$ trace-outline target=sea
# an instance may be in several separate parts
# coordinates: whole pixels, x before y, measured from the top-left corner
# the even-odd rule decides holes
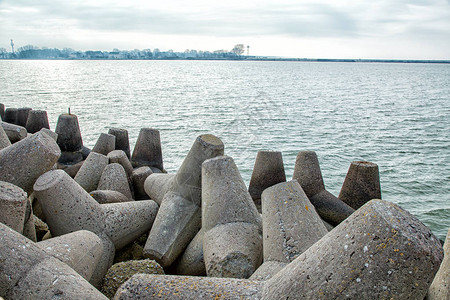
[[[397,204],[417,217],[432,230],[437,237],[443,241],[450,227],[450,64],[306,62],[258,61],[96,61],[0,60],[0,102],[7,107],[28,107],[47,111],[51,129],[55,129],[58,116],[69,111],[78,116],[84,144],[91,149],[100,135],[112,127],[128,129],[132,149],[141,128],[150,127],[160,130],[165,169],[170,173],[176,172],[197,136],[208,133],[218,136],[225,144],[225,153],[233,158],[245,183],[249,183],[257,152],[261,150],[281,151],[288,181],[292,178],[297,152],[310,149],[317,153],[326,188],[334,195],[338,195],[351,162],[360,159],[378,164],[383,199]]]

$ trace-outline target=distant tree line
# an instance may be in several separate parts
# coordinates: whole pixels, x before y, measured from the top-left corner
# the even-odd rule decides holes
[[[233,47],[231,51],[225,50],[217,50],[212,52],[208,51],[186,50],[183,52],[176,52],[172,50],[165,51],[161,51],[157,48],[153,49],[136,50],[120,50],[116,48],[111,51],[79,51],[69,48],[65,48],[61,50],[56,48],[41,48],[31,45],[27,45],[19,48],[13,53],[8,51],[4,48],[0,48],[0,59],[83,59],[88,60],[92,59],[113,60],[128,60],[167,59],[241,59],[244,52],[244,44],[238,44]]]

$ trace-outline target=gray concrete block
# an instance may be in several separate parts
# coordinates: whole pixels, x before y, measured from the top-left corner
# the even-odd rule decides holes
[[[261,299],[263,283],[262,282],[239,279],[221,278],[197,277],[183,276],[156,275],[136,274],[119,288],[113,299],[117,300],[136,299],[165,299],[169,300],[182,299],[216,299],[239,300],[243,299],[252,300]]]
[[[50,129],[47,113],[46,111],[42,110],[31,110],[28,115],[27,122],[23,125],[29,133],[35,133],[39,131],[44,128],[49,129]]]
[[[267,281],[264,290],[263,299],[334,299],[338,298],[359,299],[423,299],[433,278],[439,267],[443,255],[439,240],[416,218],[396,205],[382,200],[372,200],[358,210],[273,277]]]
[[[313,151],[301,151],[297,155],[293,177],[293,179],[298,181],[309,199],[321,217],[323,219],[332,225],[337,225],[354,212],[354,209],[349,206],[345,203],[337,198],[326,190],[323,180],[318,159],[316,153]]]
[[[264,261],[262,265],[249,277],[250,280],[254,280],[263,281],[267,280],[271,278],[286,266],[288,263],[276,261],[271,260],[273,261]]]
[[[8,226],[19,233],[23,233],[23,231],[25,220],[25,216],[27,205],[27,194],[19,187],[10,183],[6,182],[0,181],[0,222]]]
[[[108,299],[103,295],[71,268],[59,260],[49,255],[43,250],[32,242],[16,232],[0,223],[0,262],[0,294],[7,299],[55,299],[55,297],[66,299]]]
[[[136,200],[143,200],[150,199],[150,197],[146,194],[144,186],[145,180],[153,173],[150,168],[151,167],[144,166],[133,170],[132,175],[132,183],[134,195]]]
[[[5,109],[5,105],[2,103],[0,103],[0,121],[4,119]]]
[[[374,163],[363,161],[353,161],[350,166],[346,176],[338,198],[356,210],[372,199],[381,199],[381,189],[379,175],[378,165]]]
[[[83,146],[82,138],[77,116],[72,114],[61,114],[58,119],[55,131],[58,135],[57,142],[62,152],[75,152],[81,150]]]
[[[41,130],[38,130],[50,136],[53,140],[57,141],[58,134],[54,132],[47,128],[41,128]]]
[[[223,277],[247,278],[258,268],[262,260],[262,231],[261,218],[252,199],[232,158],[227,156],[221,156],[204,161],[202,168],[202,227],[205,232],[203,244],[205,265],[208,276]]]
[[[15,143],[26,138],[27,136],[27,132],[25,128],[21,126],[16,125],[4,122],[1,122],[1,125],[9,139],[11,143]]]
[[[132,155],[131,161],[134,167],[148,166],[157,168],[163,171],[163,162],[161,145],[160,134],[158,130],[150,128],[142,128],[138,136]]]
[[[297,257],[325,235],[328,231],[298,182],[294,180],[277,184],[265,190],[262,195],[263,242],[264,261],[276,261],[288,263]]]
[[[0,126],[0,150],[7,147],[11,145],[11,143],[8,137],[8,136],[2,126]]]
[[[286,181],[284,166],[282,157],[282,153],[278,151],[258,151],[249,185],[249,192],[256,205],[260,207],[261,201],[261,195],[263,191],[267,188],[272,186],[278,183]]]
[[[437,273],[436,274],[428,291],[427,300],[433,300],[450,299],[450,230],[449,228],[443,248],[444,252],[444,258]]]
[[[92,149],[92,152],[96,152],[102,154],[106,156],[110,152],[114,150],[115,150],[115,136],[110,134],[102,133],[101,133],[96,143]]]
[[[130,146],[129,141],[128,132],[126,129],[114,128],[110,128],[108,132],[108,134],[114,135],[116,137],[115,150],[121,150],[125,152],[129,160],[131,158],[130,153]]]
[[[126,173],[130,183],[131,183],[131,176],[132,178],[133,169],[132,165],[125,152],[121,150],[114,150],[110,152],[109,152],[107,156],[109,160],[109,164],[116,163],[121,164],[124,169]]]
[[[17,125],[24,127],[26,127],[27,120],[29,115],[29,112],[33,109],[26,107],[22,107],[24,108],[19,108],[17,112]],[[26,130],[29,132],[30,132],[28,129]],[[30,133],[34,133],[36,132],[32,132]]]
[[[17,121],[18,109],[16,108],[6,108],[3,120],[8,123],[17,125]]]
[[[32,192],[34,182],[41,175],[52,168],[55,164],[60,154],[60,151],[55,141],[45,134],[38,132],[30,137],[1,150],[0,151],[0,180],[12,183],[18,186],[28,193]]]
[[[146,193],[149,197],[160,205],[161,205],[163,199],[165,195],[168,191],[176,174],[158,173],[153,173],[147,177],[144,183],[144,189]]]
[[[115,163],[107,165],[104,169],[99,181],[97,189],[100,190],[111,190],[119,192],[131,200],[133,199],[129,184],[128,178],[126,173],[124,169],[121,164]]]
[[[130,199],[125,196],[121,193],[116,191],[108,190],[94,190],[89,193],[91,197],[92,197],[100,204],[116,203],[133,201],[133,199]]]
[[[90,192],[97,189],[99,182],[104,170],[108,164],[108,159],[105,155],[94,152],[91,152],[78,171],[73,179],[88,192]]]
[[[187,247],[183,253],[179,258],[174,264],[173,270],[176,274],[180,275],[201,276],[206,276],[206,269],[204,259],[203,250],[203,246],[204,230],[200,230],[192,240]]]

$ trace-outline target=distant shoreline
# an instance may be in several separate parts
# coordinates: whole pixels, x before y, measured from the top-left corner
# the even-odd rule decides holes
[[[241,56],[243,57],[229,58],[181,58],[177,57],[175,58],[159,58],[145,59],[101,58],[0,58],[0,60],[59,60],[100,61],[140,61],[144,60],[163,61],[175,61],[173,60],[182,61],[265,61],[308,62],[332,62],[343,63],[341,62],[350,63],[410,63],[433,64],[450,64],[450,60],[415,60],[393,59],[337,59],[315,58],[289,58],[267,57],[256,57]]]

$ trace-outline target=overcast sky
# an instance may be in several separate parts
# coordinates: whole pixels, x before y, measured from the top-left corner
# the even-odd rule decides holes
[[[41,47],[60,48],[69,47],[77,50],[152,49],[182,51],[189,49],[214,51],[220,49],[229,50],[239,43],[250,46],[250,54],[290,57],[331,58],[450,59],[450,0],[256,0],[231,0],[225,1],[203,0],[170,0],[148,1],[126,0],[75,0],[71,1],[33,0],[0,0],[0,48],[10,49],[10,39],[14,39],[16,48],[29,44]]]

